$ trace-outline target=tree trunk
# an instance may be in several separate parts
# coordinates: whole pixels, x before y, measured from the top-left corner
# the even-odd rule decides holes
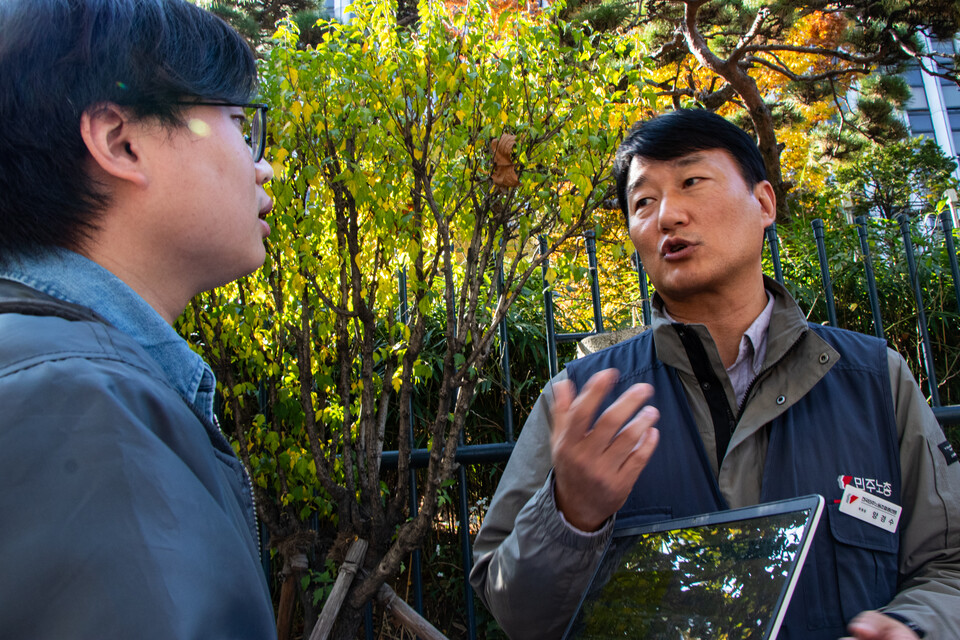
[[[685,15],[681,28],[689,50],[702,65],[726,80],[743,100],[746,105],[758,138],[758,146],[765,165],[768,179],[773,187],[777,202],[777,221],[783,221],[790,218],[786,200],[787,186],[783,181],[780,163],[780,148],[777,140],[771,109],[765,102],[755,81],[745,70],[740,67],[736,58],[724,60],[714,54],[698,29],[696,24],[699,7],[703,4],[703,0],[686,1]]]

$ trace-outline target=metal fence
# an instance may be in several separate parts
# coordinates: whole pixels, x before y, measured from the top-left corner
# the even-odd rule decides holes
[[[458,448],[455,459],[459,464],[457,483],[459,497],[458,524],[464,580],[465,613],[468,639],[473,640],[477,637],[474,595],[467,578],[472,567],[472,551],[469,530],[466,466],[506,462],[515,444],[510,385],[509,328],[505,319],[500,325],[501,365],[506,390],[503,414],[505,443],[463,445]],[[898,216],[911,287],[917,311],[922,353],[922,361],[932,408],[942,426],[960,424],[960,405],[941,406],[932,350],[909,222],[905,216]],[[556,375],[559,369],[557,344],[576,342],[604,331],[597,263],[596,240],[592,230],[584,234],[589,268],[594,329],[588,332],[571,333],[557,332],[555,325],[553,292],[547,282],[548,262],[543,265],[543,298],[550,377]],[[884,338],[884,327],[868,238],[867,221],[863,216],[854,219],[863,260],[864,276],[876,337]],[[825,243],[825,226],[821,219],[812,220],[829,325],[838,326],[833,290]],[[938,216],[949,258],[957,307],[960,312],[960,276],[951,215]],[[414,449],[411,455],[411,514],[417,513],[416,470],[428,466],[429,449]],[[767,229],[766,239],[776,281],[784,283],[776,224]],[[642,314],[644,324],[650,324],[651,314],[647,277],[638,256],[634,254],[633,263],[643,297]],[[415,610],[423,613],[423,599],[420,552],[414,552],[411,567]],[[396,470],[398,451],[383,453],[382,468]],[[366,636],[372,640],[374,636],[372,616],[369,607],[366,618]],[[407,318],[405,295],[401,305],[401,316]],[[400,292],[406,292],[406,283],[401,275]],[[541,252],[546,250],[546,239],[541,239]],[[413,427],[411,423],[410,437],[413,444]]]

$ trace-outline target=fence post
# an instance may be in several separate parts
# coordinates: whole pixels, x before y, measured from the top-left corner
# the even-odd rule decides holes
[[[774,269],[775,280],[780,284],[784,286],[784,281],[779,250],[779,242],[775,222],[766,228],[765,233],[769,248]]]
[[[904,214],[899,214],[896,218],[903,237],[910,279],[918,314],[918,323],[924,357],[924,364],[932,406],[937,407],[941,405],[939,396],[933,356],[920,287],[919,278],[916,265],[909,221]]]
[[[812,225],[816,242],[821,273],[827,307],[828,320],[831,326],[836,327],[838,326],[833,292],[825,246],[824,235],[824,224],[823,220],[818,218],[812,221]]]
[[[414,592],[414,608],[418,613],[423,614],[422,569],[421,551],[418,547],[412,552],[411,563],[411,569]],[[400,303],[400,321],[404,324],[408,324],[409,320],[408,294],[407,290],[406,269],[404,268],[398,273],[398,279]],[[409,479],[410,495],[409,506],[411,518],[417,515],[419,506],[417,485],[416,470],[411,466],[409,470]],[[414,428],[413,399],[411,394],[408,405],[408,435],[411,453],[416,447]]]
[[[507,442],[514,442],[514,430],[512,396],[512,382],[510,368],[510,357],[508,323],[508,314],[504,314],[499,325],[499,335],[501,346],[501,355],[500,362],[503,379],[504,403],[503,416],[505,433]],[[498,271],[498,294],[502,299],[504,287],[503,265],[502,261]],[[501,257],[506,255],[502,244],[501,249]]]
[[[551,380],[558,372],[558,360],[557,355],[552,286],[548,281],[549,259],[545,259],[541,265],[543,292],[546,326],[546,335],[549,371]],[[540,255],[545,255],[548,250],[547,239],[541,235],[539,239],[540,247]]]
[[[589,270],[591,282],[591,291],[594,320],[594,332],[601,333],[604,331],[599,286],[597,258],[596,251],[595,232],[592,230],[586,230],[584,234],[588,259]]]
[[[459,514],[462,563],[464,575],[464,590],[467,624],[467,637],[471,640],[476,640],[477,636],[473,590],[469,580],[469,575],[472,569],[472,548],[469,529],[469,511],[465,465],[460,463],[458,469]],[[463,433],[461,432],[459,442],[460,446],[464,445]]]
[[[949,216],[942,213],[939,215],[944,236],[945,246],[947,251],[952,273],[954,291],[957,304],[957,309],[959,315],[960,313],[960,269],[958,269],[958,260],[953,237],[953,216],[954,212],[953,205],[951,202]]]
[[[652,313],[651,304],[649,296],[649,289],[647,276],[638,252],[635,250],[633,256],[633,261],[636,268],[642,296],[641,300],[643,325],[648,327],[652,322]]]
[[[868,292],[872,313],[874,325],[874,333],[879,339],[884,339],[884,332],[874,271],[872,266],[872,262],[868,238],[868,233],[865,216],[857,216],[855,220],[859,241],[860,247],[864,257],[864,266],[867,282]]]
[[[476,640],[476,628],[473,591],[469,581],[469,575],[472,569],[472,550],[469,533],[469,511],[465,465],[460,463],[457,470],[457,478],[459,505],[458,511],[459,529],[459,534],[461,545],[461,559],[464,575],[464,597],[466,609],[468,640]],[[454,389],[450,402],[450,409],[456,406],[460,392],[459,386]],[[466,444],[463,431],[458,435],[458,449]],[[456,337],[458,331],[456,323],[452,331]],[[454,317],[459,316],[454,301]]]

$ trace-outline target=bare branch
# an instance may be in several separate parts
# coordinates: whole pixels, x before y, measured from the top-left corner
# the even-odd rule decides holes
[[[840,49],[833,49],[824,47],[792,45],[776,43],[770,43],[761,45],[752,45],[744,47],[744,53],[765,52],[785,52],[811,54],[829,58],[835,58],[856,64],[865,65],[875,64],[882,59],[882,52],[864,56],[850,53]]]
[[[729,61],[735,61],[742,57],[747,50],[747,46],[756,38],[758,33],[769,13],[769,8],[763,7],[758,11],[750,28],[739,40],[737,45],[728,58]]]
[[[850,67],[842,69],[833,69],[816,74],[797,74],[784,64],[778,58],[776,63],[764,58],[751,56],[744,59],[744,63],[758,64],[765,66],[778,73],[795,82],[812,82],[841,77],[848,75],[866,75],[872,72],[872,69],[868,67]]]

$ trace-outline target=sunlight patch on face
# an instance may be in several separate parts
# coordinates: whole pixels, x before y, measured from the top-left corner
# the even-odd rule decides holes
[[[208,137],[211,133],[211,128],[207,122],[197,118],[191,118],[188,122],[188,128],[196,135],[203,138]]]

